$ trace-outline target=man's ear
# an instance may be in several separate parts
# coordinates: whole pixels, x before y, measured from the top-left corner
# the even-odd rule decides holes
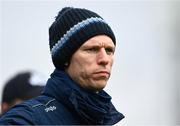
[[[12,103],[3,102],[1,105],[1,112],[4,113],[6,112],[15,105],[19,104],[24,100],[19,99],[15,99]]]
[[[8,103],[4,102],[1,104],[1,113],[4,113],[9,110],[10,106]]]

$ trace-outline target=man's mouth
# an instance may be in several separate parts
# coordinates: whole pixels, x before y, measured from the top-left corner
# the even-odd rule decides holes
[[[94,73],[96,75],[101,78],[101,77],[105,78],[109,78],[110,74],[108,71],[98,71]]]

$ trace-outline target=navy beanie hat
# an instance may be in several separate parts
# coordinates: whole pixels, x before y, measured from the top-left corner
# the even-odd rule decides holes
[[[50,26],[49,31],[49,42],[50,48],[53,64],[54,64],[56,68],[61,69],[61,70],[65,68],[65,63],[69,62],[71,57],[81,45],[89,39],[97,35],[106,35],[110,37],[114,43],[115,45],[116,43],[115,36],[109,25],[106,23],[104,19],[94,12],[91,11],[86,9],[69,7],[64,7],[59,13],[52,25]]]

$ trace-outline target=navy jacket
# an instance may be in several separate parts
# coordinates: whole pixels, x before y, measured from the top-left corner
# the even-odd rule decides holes
[[[54,125],[52,124],[59,125],[76,125],[89,124],[108,125],[112,125],[118,122],[125,117],[117,111],[111,102],[111,97],[103,90],[98,93],[91,92],[82,88],[76,84],[64,71],[55,70],[48,81],[44,91],[42,95],[38,97],[31,100],[26,101],[20,104],[15,106],[9,111],[3,115],[0,119],[0,125],[10,124],[15,125]]]

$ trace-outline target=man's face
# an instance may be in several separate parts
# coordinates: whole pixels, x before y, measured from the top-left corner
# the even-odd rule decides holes
[[[99,35],[94,37],[93,37],[85,42],[73,55],[70,62],[69,66],[66,70],[66,71],[74,81],[78,83],[81,87],[95,91],[98,91],[103,89],[106,85],[109,78],[111,74],[111,70],[113,63],[113,57],[115,49],[115,46],[111,39],[107,36],[103,35]]]

